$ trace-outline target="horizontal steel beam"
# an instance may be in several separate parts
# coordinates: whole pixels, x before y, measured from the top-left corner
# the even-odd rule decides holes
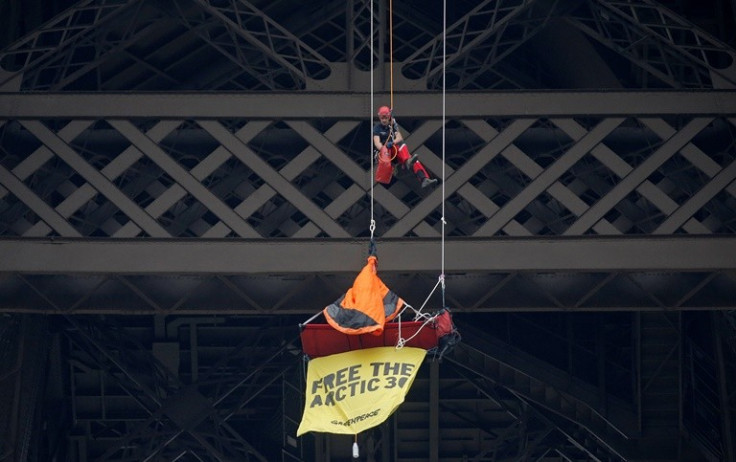
[[[11,239],[0,239],[0,273],[53,274],[210,274],[353,273],[364,264],[368,249],[368,241],[335,239],[325,240],[228,240],[184,239],[170,240],[148,239],[125,240],[63,239]],[[548,271],[581,272],[610,271],[715,271],[736,269],[736,237],[724,236],[693,237],[677,235],[650,237],[510,238],[473,239],[469,238],[445,241],[445,272],[484,271],[488,272],[525,271],[543,272]],[[377,244],[380,270],[403,272],[441,271],[442,249],[441,240],[415,238],[411,239],[379,240]]]
[[[289,119],[322,118],[358,119],[370,116],[374,109],[388,101],[389,95],[376,93],[372,107],[369,93],[269,93],[180,93],[96,94],[0,93],[0,118],[104,118],[109,117],[218,118]],[[547,116],[587,115],[592,116],[610,115],[721,114],[733,114],[736,107],[736,90],[715,90],[706,92],[690,91],[633,92],[609,91],[483,93],[453,93],[446,96],[445,115],[449,118]],[[438,118],[442,116],[442,99],[440,93],[397,93],[397,117]]]

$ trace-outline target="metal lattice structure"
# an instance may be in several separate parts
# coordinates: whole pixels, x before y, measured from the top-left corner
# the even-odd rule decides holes
[[[141,96],[56,96],[50,104],[42,97],[4,95],[0,99],[19,114],[3,123],[4,235],[24,237],[138,237],[343,238],[365,236],[370,209],[370,157],[363,152],[369,125],[358,116],[366,97],[339,98],[326,95],[282,95],[283,106],[276,94],[267,97],[275,106],[266,117],[258,115],[263,96],[212,95],[194,98],[161,94]],[[736,141],[733,92],[680,94],[677,103],[666,106],[669,94],[548,94],[539,114],[531,114],[527,105],[539,96],[527,94],[450,96],[445,187],[449,235],[470,237],[563,235],[567,236],[602,235],[733,234],[733,152]],[[388,238],[439,236],[437,213],[442,200],[440,188],[424,195],[408,181],[399,181],[375,191],[379,235]],[[432,172],[442,172],[441,128],[436,110],[422,117],[406,114],[407,139]],[[296,107],[310,108],[322,103],[343,105],[342,118],[310,118],[285,106],[287,100]],[[415,106],[428,106],[429,96],[401,96]],[[150,110],[144,120],[126,111],[137,106]],[[595,106],[597,114],[576,113],[585,103]],[[504,107],[492,116],[483,113],[490,107]],[[193,114],[193,119],[177,119],[171,108],[178,114]],[[90,107],[121,108],[95,113]]]
[[[366,257],[370,219],[375,217],[381,276],[394,291],[418,306],[437,284],[441,236],[445,233],[447,298],[428,297],[430,306],[450,305],[464,340],[440,361],[428,360],[403,406],[386,424],[358,438],[365,458],[374,461],[725,461],[735,455],[736,287],[736,55],[726,35],[714,36],[674,10],[681,2],[586,0],[457,1],[449,5],[446,29],[439,2],[338,2],[174,0],[81,0],[0,51],[0,405],[0,461],[190,461],[284,461],[343,460],[352,440],[326,435],[294,436],[300,418],[303,369],[297,325],[343,293]],[[373,184],[369,144],[373,109],[391,97],[408,146],[443,183],[427,191],[401,168],[390,185]],[[733,22],[728,14],[715,18],[724,30]]]

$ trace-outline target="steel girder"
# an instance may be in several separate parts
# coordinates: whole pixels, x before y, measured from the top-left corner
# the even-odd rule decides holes
[[[46,394],[45,381],[48,351],[52,343],[48,336],[44,335],[48,327],[48,319],[31,320],[13,316],[3,316],[0,320],[0,343],[3,347],[0,356],[0,419],[0,461],[31,460],[37,456],[37,448],[34,447],[32,435],[36,431],[33,418],[43,412],[40,398]]]
[[[299,363],[299,358],[282,346],[284,335],[281,330],[267,323],[258,326],[252,325],[239,344],[202,370],[195,368],[184,372],[164,354],[153,353],[126,329],[85,317],[66,317],[63,322],[69,357],[69,377],[74,385],[72,398],[75,402],[73,419],[77,422],[90,422],[97,427],[93,435],[85,432],[85,425],[75,425],[71,440],[84,440],[85,444],[72,446],[68,455],[82,459],[93,456],[97,460],[174,460],[194,458],[198,460],[226,460],[233,459],[264,462],[269,460],[247,440],[248,428],[265,417],[257,412],[268,412],[278,409],[280,378]],[[116,398],[101,406],[89,399],[92,386]],[[200,355],[195,345],[191,345],[190,355]]]
[[[273,82],[269,89],[288,88],[305,89],[307,79],[319,80],[329,77],[330,67],[326,59],[321,56],[288,30],[266,15],[251,3],[243,0],[233,1],[225,4],[207,0],[195,0],[206,12],[220,18],[223,24],[233,37],[233,46],[241,56],[240,62],[247,62],[249,67],[254,66],[264,74],[273,73],[268,69],[274,61],[284,69],[269,79]],[[291,80],[286,83],[276,83],[284,72],[291,75]],[[256,57],[262,54],[262,58]]]
[[[124,239],[70,239],[60,238],[40,239],[0,238],[0,273],[57,274],[71,273],[80,275],[133,274],[163,276],[172,274],[201,275],[338,274],[351,272],[347,268],[360,267],[368,249],[368,240],[272,240]],[[637,237],[633,236],[610,237],[546,238],[449,239],[445,241],[446,271],[459,274],[478,272],[557,272],[580,273],[601,271],[636,272],[656,271],[679,272],[729,271],[736,269],[736,238],[724,235],[707,238],[684,236]],[[436,239],[377,239],[382,272],[397,272],[430,273],[437,268],[437,260],[441,253],[440,244]]]
[[[322,237],[343,238],[365,236],[371,208],[370,161],[359,135],[369,127],[360,117],[366,97],[327,95],[271,96],[270,114],[243,115],[243,107],[259,106],[262,95],[183,96],[169,95],[5,95],[0,96],[9,109],[2,126],[2,232],[3,236],[216,237]],[[444,186],[427,193],[408,180],[374,188],[379,236],[387,238],[440,236],[438,214],[443,200],[449,206],[447,235],[487,238],[491,236],[663,234],[716,234],[733,232],[734,133],[733,92],[717,93],[462,95],[450,98],[447,140],[449,152],[442,166],[443,146],[437,143],[443,132],[435,109],[422,117],[406,114],[408,142],[432,172],[445,172]],[[312,107],[332,98],[350,114],[348,119],[301,117],[292,107]],[[429,107],[430,96],[413,94],[414,107]],[[196,116],[171,120],[187,112]],[[529,113],[536,101],[543,107]],[[489,106],[501,108],[489,115]]]
[[[439,8],[402,2],[389,14],[387,3],[362,1],[309,4],[294,1],[268,2],[247,1],[211,2],[205,0],[144,2],[84,0],[0,53],[0,65],[6,71],[0,79],[0,87],[9,90],[97,91],[206,90],[365,90],[371,77],[383,91],[393,88],[422,90],[441,88],[443,79],[449,89],[552,88],[557,84],[549,79],[533,39],[553,19],[567,21],[582,30],[594,41],[633,63],[640,72],[616,68],[616,75],[625,86],[637,88],[706,88],[733,87],[733,49],[656,3],[642,0],[635,2],[556,0],[509,0],[501,2],[453,2],[450,9],[451,22],[444,31]],[[388,61],[396,61],[399,71],[389,80]],[[445,69],[441,48],[446,36],[449,47]],[[577,67],[566,72],[583,72]],[[367,74],[373,68],[378,77]]]
[[[534,393],[545,393],[558,399],[558,403],[570,411],[574,409],[578,414],[569,421],[553,412],[547,412],[544,406],[539,407],[533,402],[539,399],[520,390],[518,377],[513,380],[501,381],[469,366],[477,361],[495,362],[488,355],[476,348],[461,344],[457,352],[446,360],[457,373],[460,381],[472,384],[480,394],[514,418],[506,428],[496,425],[491,426],[478,421],[478,426],[488,433],[476,456],[480,460],[498,460],[531,457],[542,459],[558,455],[569,460],[625,460],[624,446],[620,435],[613,436],[614,430],[609,431],[606,439],[601,440],[599,436],[607,433],[602,427],[609,425],[599,416],[593,419],[587,420],[595,412],[585,413],[583,404],[576,406],[571,403],[579,400],[557,390],[538,385]],[[456,403],[445,404],[453,413],[475,417],[477,413],[469,412]],[[547,406],[553,399],[541,400]],[[504,369],[507,365],[499,363],[499,369]],[[521,374],[501,374],[507,377]],[[529,440],[525,443],[520,443],[519,439]]]
[[[43,314],[85,314],[206,315],[213,312],[232,315],[294,315],[311,316],[339,297],[352,282],[354,274],[314,276],[279,275],[265,276],[228,276],[76,275],[32,275],[6,272],[0,279],[3,301],[0,312],[12,313],[19,312]],[[733,310],[736,285],[733,272],[620,272],[600,271],[589,273],[573,273],[479,272],[444,275],[448,288],[444,301],[459,312],[472,313],[518,311],[527,312],[655,311],[664,309],[684,311]],[[440,291],[436,290],[438,275],[426,273],[396,274],[387,272],[383,278],[417,308],[426,300],[435,310],[442,306]]]
[[[102,56],[111,54],[115,50],[122,50],[147,34],[139,32],[162,18],[154,9],[146,9],[141,2],[129,0],[105,1],[83,0],[47,23],[33,33],[16,42],[0,54],[0,63],[6,72],[0,81],[0,86],[3,90],[26,88],[33,88],[45,90],[63,88],[72,83],[86,72],[96,69],[102,62]],[[107,29],[119,28],[122,32],[118,38]],[[143,9],[146,13],[140,14]]]
[[[4,294],[0,311],[55,314],[83,314],[106,313],[164,315],[193,315],[214,312],[235,315],[312,315],[342,294],[349,287],[367,252],[367,242],[338,243],[234,241],[230,242],[76,241],[62,239],[45,241],[0,240],[0,293]],[[450,288],[445,300],[458,312],[473,313],[515,311],[587,311],[732,310],[736,292],[733,239],[724,237],[705,239],[676,237],[643,239],[517,240],[448,242],[445,280]],[[439,308],[443,302],[436,290],[440,253],[437,241],[379,241],[382,278],[411,304],[418,306],[424,300]]]
[[[542,0],[511,0],[507,1],[482,1],[465,15],[402,61],[401,73],[411,80],[424,82],[427,89],[442,89],[444,84],[447,88],[470,90],[500,88],[530,88],[536,84],[519,69],[514,69],[508,64],[501,67],[500,63],[517,49],[527,44],[537,33],[545,28],[550,18],[565,15],[570,2]]]
[[[635,460],[677,460],[678,425],[682,423],[691,435],[711,439],[710,444],[728,440],[716,421],[707,416],[722,409],[724,418],[729,420],[728,397],[710,396],[720,377],[728,394],[734,385],[718,369],[716,359],[706,352],[707,340],[687,326],[690,321],[680,321],[681,313],[659,310],[646,320],[636,315],[610,317],[592,330],[590,321],[576,320],[568,327],[575,335],[562,335],[560,322],[535,324],[535,318],[518,313],[488,319],[484,325],[465,315],[458,318],[464,341],[445,357],[441,367],[435,362],[427,364],[395,419],[392,436],[383,436],[402,461],[421,457],[433,451],[441,461],[472,454],[480,460],[490,461],[529,454],[547,461],[559,456],[606,461]],[[175,460],[180,457],[216,460],[239,457],[245,460],[273,460],[257,450],[269,444],[278,446],[282,429],[277,422],[282,377],[298,388],[298,371],[289,372],[300,360],[295,323],[278,317],[172,316],[142,319],[89,316],[23,317],[36,331],[25,336],[23,349],[55,333],[63,335],[64,387],[70,386],[70,395],[64,395],[71,417],[68,459],[123,460]],[[632,350],[628,340],[635,325],[642,345],[635,348],[640,362],[632,363],[620,353]],[[684,400],[682,420],[669,411],[681,405]],[[650,433],[665,426],[672,429],[666,436]],[[682,377],[670,375],[672,366],[683,368]],[[529,352],[541,347],[548,353],[531,357]],[[291,402],[291,413],[299,410],[298,399]],[[460,429],[467,429],[475,437],[460,436]],[[654,328],[658,334],[653,337],[643,331]],[[715,446],[714,457],[726,448]],[[551,360],[565,350],[570,355]],[[680,362],[680,347],[687,361]],[[298,460],[313,460],[308,454]],[[34,368],[38,375],[42,360]],[[685,380],[679,392],[678,380]],[[516,337],[515,344],[504,343]]]
[[[327,252],[310,251],[316,257],[341,249],[352,251],[356,262],[362,261],[364,242],[341,242],[340,236],[364,241],[369,170],[363,148],[352,148],[347,136],[369,117],[365,95],[314,95],[288,94],[241,99],[239,95],[189,95],[167,104],[168,95],[94,95],[72,95],[73,105],[54,95],[8,95],[0,127],[3,131],[1,210],[4,234],[24,243],[5,241],[13,265],[0,276],[4,307],[13,312],[146,314],[149,320],[191,313],[216,324],[209,306],[225,314],[311,314],[351,282],[352,273],[291,274],[159,273],[160,265],[124,275],[95,260],[88,241],[68,237],[135,236],[164,253],[167,237],[245,237],[270,246],[270,237],[285,237],[280,244],[316,237],[336,245]],[[455,112],[449,168],[451,196],[450,232],[467,246],[461,266],[476,264],[478,250],[504,240],[517,250],[497,262],[495,253],[477,263],[482,270],[448,274],[450,305],[466,312],[521,311],[637,310],[642,323],[668,335],[664,356],[648,353],[637,398],[651,408],[641,420],[659,418],[658,399],[679,345],[680,317],[697,310],[732,310],[734,287],[730,244],[717,250],[718,234],[733,234],[733,101],[730,92],[708,94],[606,94],[518,94],[461,96],[447,108]],[[243,431],[228,431],[229,424],[261,409],[247,401],[278,379],[278,372],[244,381],[243,368],[258,366],[241,355],[217,364],[213,381],[197,381],[197,359],[190,359],[193,381],[203,387],[195,394],[178,393],[149,368],[144,349],[122,352],[119,342],[90,344],[85,338],[121,339],[108,331],[88,326],[67,331],[77,362],[71,361],[72,373],[90,382],[75,383],[76,403],[99,403],[83,410],[102,413],[82,416],[75,437],[81,448],[95,435],[119,439],[108,459],[163,454],[162,458],[258,458]],[[262,52],[261,66],[245,66],[235,50],[247,32],[230,20],[245,3],[231,2],[232,9],[199,22],[183,14],[155,40],[141,47],[151,37],[150,16],[131,16],[123,8],[78,30],[61,23],[90,53],[82,57],[71,43],[52,35],[25,50],[43,54],[42,45],[58,41],[28,73],[24,89],[140,89],[183,88],[270,89],[275,85],[243,76],[280,71],[293,57],[274,48]],[[612,459],[610,444],[591,444],[591,435],[565,420],[544,421],[522,402],[506,409],[521,410],[499,439],[478,448],[475,458],[493,460],[505,455],[542,456],[544,446],[558,452],[550,457]],[[412,184],[400,182],[378,193],[383,222],[396,238],[381,243],[381,262],[392,263],[388,248],[436,252],[439,197],[407,192]],[[719,399],[702,397],[711,383],[691,395],[678,395],[695,409],[684,409],[686,429],[709,444],[724,442],[726,455],[734,444],[697,411],[726,408],[733,384],[727,381],[729,359],[713,359],[684,342],[683,356],[698,366],[677,376],[717,384]],[[466,88],[521,87],[522,47],[499,31],[465,54],[489,52],[496,60],[459,80]],[[435,173],[442,168],[437,141],[438,94],[402,95],[400,120]],[[656,46],[646,40],[631,60],[655,50],[672,61],[664,65],[654,58],[644,66],[653,77],[662,65],[675,70],[686,85],[711,87],[700,62],[691,66],[684,52],[723,53],[673,34],[673,42]],[[333,14],[284,39],[291,46],[305,45],[326,58],[333,74],[343,73],[340,45],[351,40],[328,33],[343,17]],[[437,265],[411,254],[385,275],[391,287],[420,302],[437,282]],[[398,23],[407,31],[398,54],[408,56],[439,34],[435,20],[412,27],[418,11],[396,11]],[[163,391],[168,398],[153,419],[113,424],[125,398],[142,403]],[[579,251],[613,233],[643,239],[615,254],[615,242],[585,258]],[[135,390],[120,401],[120,383],[138,375],[156,381],[154,394]],[[254,15],[280,30],[294,31],[284,16],[264,7]],[[671,35],[670,18],[662,25],[624,16],[622,27],[630,34],[636,24]],[[59,261],[75,249],[93,270],[80,274]],[[321,81],[322,88],[366,88],[361,79]],[[61,237],[62,252],[33,249],[31,256],[18,251]],[[479,393],[490,396],[488,384],[506,376],[484,368]],[[230,65],[205,65],[199,58],[213,47]],[[191,61],[174,50],[198,33]],[[114,63],[136,63],[132,72],[121,77]],[[227,398],[217,410],[203,401],[202,396]],[[553,269],[534,266],[540,248]],[[357,42],[365,44],[365,19],[352,16],[362,29]],[[680,249],[669,234],[691,235]],[[647,266],[641,248],[651,251],[657,267]],[[60,273],[48,274],[40,261],[57,264]],[[496,392],[517,394],[513,381]],[[264,343],[266,350],[280,352],[281,342]],[[520,37],[532,37],[539,29],[531,24]],[[483,216],[461,226],[458,219],[476,214]],[[386,42],[375,54],[385,64]],[[364,52],[354,67],[368,69]],[[129,31],[120,39],[102,30]],[[155,263],[184,265],[164,256]],[[155,407],[132,404],[147,415]],[[602,256],[608,269],[592,268]],[[301,88],[298,77],[282,85]],[[203,359],[212,354],[208,344],[200,350]],[[660,85],[643,76],[640,86]],[[724,429],[734,412],[723,411]],[[327,109],[315,115],[314,100]],[[109,359],[121,352],[127,364]],[[498,76],[486,81],[482,71],[491,71]],[[182,346],[197,335],[181,335]],[[665,423],[677,431],[678,418]],[[469,37],[490,28],[468,30]],[[160,10],[145,10],[159,20]],[[639,332],[641,343],[653,337]],[[595,38],[613,43],[615,36]],[[414,87],[431,84],[418,79]],[[559,270],[570,259],[574,266]]]
[[[577,15],[573,14],[568,17],[570,23],[590,36],[628,59],[642,70],[636,85],[645,88],[663,86],[675,88],[733,88],[736,84],[736,53],[720,41],[701,31],[657,2],[646,0],[629,1],[589,0],[585,11]]]
[[[365,121],[366,95],[306,94],[240,95],[66,95],[2,94],[0,185],[2,248],[6,310],[102,310],[104,304],[80,304],[110,289],[132,304],[115,308],[127,312],[155,312],[182,305],[178,300],[151,303],[122,293],[146,293],[136,283],[117,278],[125,274],[149,279],[145,284],[157,288],[168,275],[198,278],[203,287],[240,274],[275,273],[270,283],[288,280],[279,275],[310,273],[348,277],[344,257],[361,265],[371,210],[370,161],[360,134],[371,126]],[[734,95],[733,91],[660,93],[544,93],[452,95],[449,100],[444,186],[425,193],[409,178],[373,188],[383,269],[401,281],[421,273],[429,285],[439,269],[441,209],[446,204],[447,270],[474,295],[456,301],[459,309],[480,311],[512,308],[534,310],[579,309],[728,308],[733,298],[732,240],[717,235],[734,233]],[[413,109],[404,118],[409,143],[433,172],[442,172],[441,114],[431,94],[402,94]],[[573,278],[592,292],[567,296],[548,291],[542,281],[547,273]],[[500,282],[492,291],[477,289],[500,275],[513,288],[531,284],[541,296],[511,303]],[[66,300],[45,301],[49,278],[72,289]],[[262,312],[284,300],[227,305],[237,312]],[[660,280],[663,273],[677,296],[662,297],[644,281]],[[309,296],[288,311],[304,313],[326,302]],[[338,114],[306,115],[318,102],[336,108]],[[627,287],[626,296],[614,302],[604,296],[611,287]],[[235,238],[241,240],[172,242],[168,238]],[[112,243],[61,239],[113,237]]]
[[[364,121],[371,118],[369,93],[363,92],[301,92],[241,93],[237,92],[191,93],[0,93],[0,120],[4,124],[13,119],[87,119],[225,119],[239,118],[262,121],[298,120],[321,121]],[[456,120],[563,117],[576,118],[591,117],[590,123],[599,122],[601,117],[666,117],[678,115],[732,117],[736,94],[733,90],[691,91],[642,91],[586,90],[582,91],[463,92],[446,94],[445,116],[449,125]],[[394,95],[402,104],[396,118],[440,121],[443,114],[440,92],[401,92]],[[387,92],[376,92],[374,96],[373,107],[390,97]]]

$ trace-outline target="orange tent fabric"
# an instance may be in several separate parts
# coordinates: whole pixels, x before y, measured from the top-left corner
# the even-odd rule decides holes
[[[377,275],[377,256],[370,255],[366,264],[356,278],[353,285],[343,296],[327,307],[323,311],[327,321],[333,328],[346,334],[355,335],[369,333],[380,335],[383,331],[385,322],[392,320],[401,310],[405,302],[389,289]]]

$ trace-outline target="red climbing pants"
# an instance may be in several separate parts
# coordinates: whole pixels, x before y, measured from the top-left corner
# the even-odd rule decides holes
[[[411,156],[407,147],[406,144],[402,144],[398,149],[398,152],[396,156],[399,163],[404,164]],[[429,178],[429,174],[425,168],[419,160],[416,160],[412,166],[413,172],[418,175],[423,174],[423,178]]]

